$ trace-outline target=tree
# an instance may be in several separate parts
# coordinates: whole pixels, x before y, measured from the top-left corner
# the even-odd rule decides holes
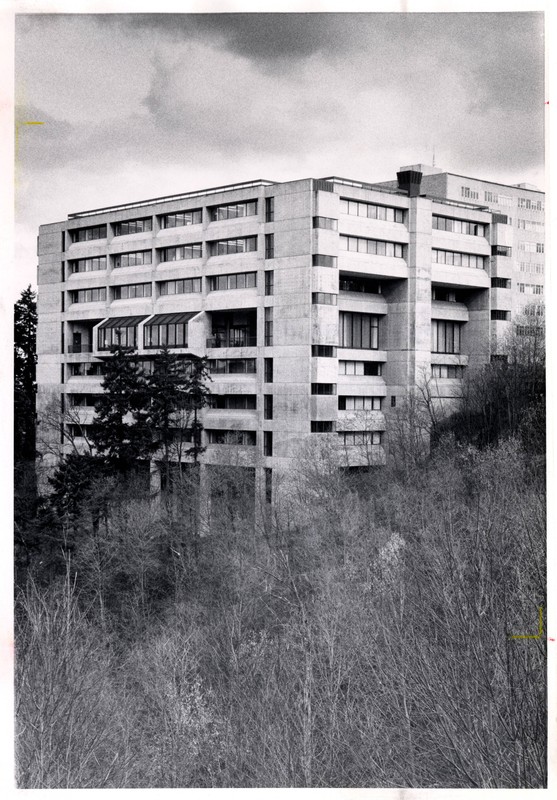
[[[155,447],[162,452],[163,473],[167,487],[171,482],[172,463],[181,464],[184,455],[193,454],[196,462],[199,454],[204,449],[200,445],[200,432],[202,428],[198,421],[197,411],[207,403],[208,390],[204,382],[208,378],[205,359],[196,359],[193,363],[172,352],[168,347],[164,346],[154,359],[154,368],[152,374],[147,377],[147,388],[149,415],[148,420],[153,432]],[[193,440],[192,448],[186,448],[185,443]]]
[[[187,393],[187,405],[193,414],[193,419],[191,427],[193,445],[186,450],[186,454],[193,456],[194,462],[197,466],[199,455],[204,452],[205,448],[201,446],[201,434],[203,427],[199,420],[198,413],[201,409],[207,405],[210,392],[206,384],[208,380],[211,380],[209,375],[206,357],[192,359],[191,370],[188,376],[188,380],[186,389]]]
[[[95,422],[92,427],[91,440],[98,454],[121,475],[129,475],[139,459],[147,459],[156,447],[148,417],[148,387],[146,378],[138,364],[137,357],[131,347],[114,346],[111,350],[111,357],[105,361],[103,387],[104,391],[95,406],[96,415]]]
[[[36,335],[37,321],[36,294],[29,285],[21,294],[20,298],[14,306],[14,445],[16,460],[20,461],[35,459],[35,406],[36,384]]]

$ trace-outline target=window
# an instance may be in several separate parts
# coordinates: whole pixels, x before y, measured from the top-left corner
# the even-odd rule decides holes
[[[339,290],[342,292],[354,292],[376,294],[381,294],[382,290],[381,283],[376,280],[363,277],[346,277],[341,274],[339,281]]]
[[[161,263],[200,258],[202,257],[202,243],[195,243],[193,244],[158,249],[159,257]]]
[[[312,357],[331,357],[336,358],[337,352],[336,346],[328,345],[312,345]]]
[[[339,314],[339,346],[345,348],[370,349],[378,349],[379,345],[379,317],[375,315],[341,311]]]
[[[201,278],[188,278],[188,279],[160,282],[160,292],[161,296],[190,293],[196,293],[201,292],[202,288],[201,282]]]
[[[535,200],[528,198],[518,197],[518,207],[539,211],[544,211],[544,203],[540,200]]]
[[[501,310],[491,310],[491,320],[500,321],[508,321],[510,318],[510,312]]]
[[[510,257],[512,253],[512,248],[510,247],[499,245],[492,245],[491,252],[493,256]]]
[[[263,456],[273,456],[273,433],[270,431],[263,431]]]
[[[519,262],[519,271],[526,272],[530,272],[538,274],[544,274],[544,264],[540,262],[528,262],[523,261]]]
[[[534,253],[544,253],[544,244],[540,243],[525,241],[521,241],[518,246],[520,250],[527,252]]]
[[[94,407],[97,401],[101,395],[97,394],[69,394],[67,395],[70,406],[75,407]]]
[[[264,468],[265,484],[265,501],[268,505],[272,503],[272,468]]]
[[[230,204],[223,204],[218,206],[214,206],[209,208],[210,221],[217,221],[235,219],[240,217],[253,216],[257,214],[257,200],[242,202]]]
[[[145,325],[144,330],[144,345],[145,349],[151,349],[160,348],[166,345],[171,348],[187,347],[188,329],[187,322],[169,322],[167,323],[161,323]]]
[[[335,421],[315,420],[311,420],[311,433],[330,433],[335,431],[336,424]]]
[[[117,346],[137,348],[137,325],[123,325],[116,327],[107,327],[98,329],[98,350],[109,350],[113,346]]]
[[[336,231],[338,228],[338,220],[333,218],[329,218],[320,216],[313,216],[313,228],[317,228],[331,230]]]
[[[382,398],[378,396],[339,396],[338,401],[338,410],[354,411],[367,410],[379,411],[381,410]]]
[[[391,406],[392,408],[396,407],[396,400],[397,400],[396,396],[392,395],[391,398]]]
[[[431,364],[432,378],[451,379],[460,379],[463,375],[463,367],[459,365],[443,365]]]
[[[70,299],[71,303],[85,303],[106,301],[107,297],[106,288],[102,287],[103,288],[85,289],[70,292]]]
[[[476,236],[485,236],[486,230],[486,225],[479,223],[433,215],[432,220],[432,225],[433,229]]]
[[[485,256],[476,255],[458,252],[441,250],[437,249],[432,249],[432,257],[433,263],[445,264],[453,266],[459,266],[476,268],[481,269],[485,268]]]
[[[209,251],[211,256],[227,255],[244,253],[257,251],[257,235],[248,237],[220,240],[213,241],[209,243]]]
[[[150,297],[152,293],[152,283],[139,283],[137,284],[132,284],[116,286],[113,287],[113,299],[116,300]]]
[[[403,245],[398,243],[344,235],[340,234],[340,249],[345,251],[361,253],[372,255],[403,258]]]
[[[98,377],[103,375],[103,363],[80,362],[68,364],[70,377]]]
[[[152,217],[118,222],[113,224],[114,236],[118,236],[152,231]]]
[[[256,272],[245,272],[214,276],[208,276],[208,287],[209,291],[217,291],[250,288],[255,287],[257,274]]]
[[[61,312],[64,312],[65,310],[65,294],[63,290],[61,293]]]
[[[311,395],[336,395],[336,384],[320,383],[311,383]]]
[[[348,376],[352,375],[361,376],[382,376],[382,362],[347,361],[341,360],[339,362],[339,374]]]
[[[273,420],[273,394],[264,394],[264,420]]]
[[[160,217],[160,227],[164,229],[187,226],[202,223],[202,209],[194,209],[187,211],[170,213]]]
[[[212,429],[206,429],[209,444],[252,446],[256,446],[256,432],[248,430],[234,430]]]
[[[217,395],[213,394],[208,397],[208,407],[215,409],[240,410],[256,410],[256,395],[252,394]]]
[[[431,328],[432,332],[432,339],[431,348],[432,352],[457,354],[460,353],[461,337],[461,323],[452,322],[441,320],[432,320]]]
[[[531,220],[525,220],[519,218],[517,221],[517,226],[519,229],[540,231],[544,229],[545,226],[543,222]]]
[[[216,374],[252,374],[256,373],[256,361],[254,358],[248,359],[240,359],[209,359],[207,363],[209,372]]]
[[[87,438],[90,434],[92,426],[87,424],[70,424],[66,426],[67,435],[72,439],[75,438]]]
[[[513,198],[510,196],[500,194],[490,191],[484,191],[484,198],[485,202],[492,203],[502,206],[513,206]]]
[[[511,281],[507,279],[503,278],[495,277],[491,277],[491,287],[494,288],[511,289]]]
[[[473,190],[467,186],[461,186],[461,197],[464,199],[479,199],[479,195],[478,191]]]
[[[526,283],[518,283],[517,285],[520,293],[541,295],[544,291],[544,287],[542,285]]]
[[[401,223],[404,223],[404,210],[399,208],[383,206],[341,198],[340,201],[340,209],[341,213],[360,216],[375,219]]]
[[[265,296],[272,296],[274,293],[274,270],[265,270]]]
[[[274,233],[265,234],[265,259],[274,259]]]
[[[95,271],[105,270],[107,265],[106,256],[100,256],[98,257],[74,260],[68,261],[69,270],[71,274]]]
[[[113,256],[113,262],[114,268],[148,265],[152,264],[152,254],[151,250],[144,250],[142,251],[138,251],[127,253],[118,254]]]
[[[382,444],[382,432],[378,431],[350,431],[348,432],[339,432],[338,435],[340,444],[344,446],[377,446]]]
[[[312,257],[312,262],[313,266],[319,266],[332,268],[336,268],[337,264],[337,257],[328,255],[318,254],[314,254]]]
[[[69,231],[70,237],[72,243],[103,239],[107,237],[107,224],[104,225],[96,226],[73,230]]]
[[[432,298],[434,301],[451,302],[457,302],[457,294],[455,290],[448,289],[444,287],[432,287]]]
[[[313,292],[312,295],[312,304],[333,305],[337,306],[337,295],[335,294],[319,292]]]
[[[265,346],[273,346],[273,307],[265,307],[264,311],[265,315],[264,326],[264,342]]]
[[[264,382],[269,383],[273,382],[273,358],[264,358]]]
[[[265,199],[265,222],[274,222],[274,197],[269,197]]]
[[[543,305],[538,305],[532,304],[527,306],[523,309],[523,313],[528,316],[545,316],[545,309]]]

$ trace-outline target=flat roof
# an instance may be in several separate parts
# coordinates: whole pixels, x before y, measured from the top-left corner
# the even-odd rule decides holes
[[[152,205],[164,203],[176,200],[198,197],[241,189],[263,186],[271,186],[277,182],[263,179],[257,179],[251,181],[220,186],[207,189],[194,191],[133,202],[121,204],[68,214],[68,219],[74,219],[116,211],[144,207]]]

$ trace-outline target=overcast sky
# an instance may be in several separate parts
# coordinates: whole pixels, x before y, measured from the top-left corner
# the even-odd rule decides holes
[[[539,13],[490,14],[195,14],[19,15],[16,20],[16,122],[43,121],[43,126],[19,126],[16,166],[16,266],[20,289],[36,280],[36,235],[39,224],[61,220],[70,212],[257,178],[279,180],[335,175],[369,181],[394,179],[399,165],[431,161],[434,147],[436,164],[449,171],[511,183],[526,181],[544,188],[544,141],[543,16]]]

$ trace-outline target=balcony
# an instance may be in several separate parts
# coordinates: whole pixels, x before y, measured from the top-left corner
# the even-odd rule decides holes
[[[236,332],[234,334],[226,335],[218,334],[208,338],[206,341],[206,347],[209,348],[246,347],[252,347],[257,346],[257,337],[248,333]]]

